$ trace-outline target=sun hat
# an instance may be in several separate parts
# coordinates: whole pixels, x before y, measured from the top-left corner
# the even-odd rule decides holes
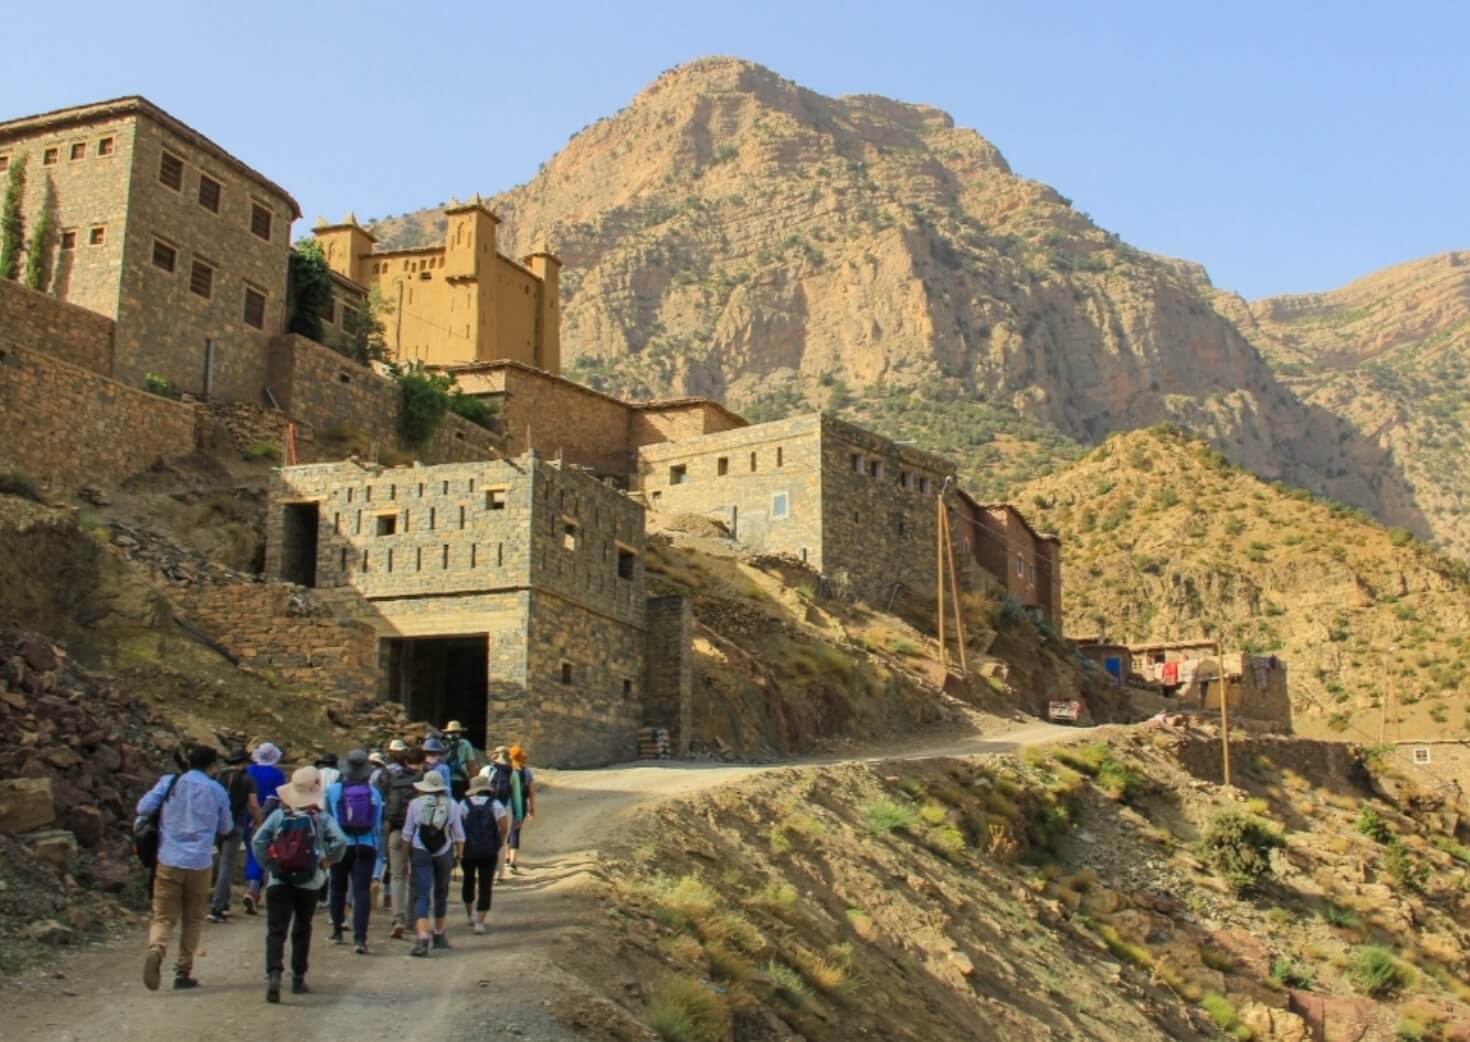
[[[423,748],[425,752],[430,753],[441,754],[445,752],[445,747],[438,737],[429,737],[423,743]]]
[[[509,765],[509,754],[506,746],[501,745],[495,747],[492,756],[493,762],[497,764]]]
[[[484,792],[490,791],[491,787],[491,780],[487,775],[481,774],[470,780],[468,791],[469,796]]]
[[[371,770],[368,753],[362,749],[353,749],[347,754],[344,772],[344,780],[357,781],[365,780],[369,777]]]
[[[451,720],[443,729],[443,733],[447,735],[452,734],[461,734],[465,733],[466,729],[460,721],[456,720]]]
[[[435,771],[430,771],[420,780],[414,783],[414,787],[417,791],[425,793],[442,793],[447,791],[441,772]]]
[[[389,752],[403,752],[407,751],[408,745],[400,738],[392,739],[387,747]]]
[[[228,765],[237,765],[245,762],[249,759],[249,755],[243,747],[235,746],[223,760]]]
[[[293,773],[289,782],[276,788],[276,795],[280,802],[293,809],[302,809],[314,806],[318,807],[322,806],[323,787],[319,769],[308,766],[299,768]]]
[[[520,767],[525,766],[528,758],[524,749],[518,745],[512,745],[508,752],[509,758],[513,766]]]
[[[368,760],[370,764],[378,767],[382,767],[386,766],[386,759],[383,753],[375,750],[368,754]]]
[[[257,764],[265,766],[274,766],[280,761],[282,754],[280,748],[269,742],[263,742],[256,746],[252,754],[253,761]]]

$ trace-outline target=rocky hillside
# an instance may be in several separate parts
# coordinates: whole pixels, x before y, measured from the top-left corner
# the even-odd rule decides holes
[[[1027,485],[1021,500],[1043,526],[1062,533],[1067,622],[1072,632],[1101,630],[1118,639],[1184,638],[1217,633],[1227,644],[1286,657],[1298,731],[1362,738],[1378,736],[1380,699],[1391,693],[1398,705],[1398,733],[1404,737],[1470,733],[1470,641],[1470,576],[1463,565],[1418,542],[1405,529],[1386,529],[1349,508],[1264,482],[1232,466],[1204,443],[1169,430],[1123,434],[1106,442],[1071,470]]]
[[[1344,418],[1366,439],[1389,451],[1402,469],[1418,509],[1425,515],[1429,531],[1464,558],[1470,554],[1470,479],[1463,464],[1470,450],[1470,253],[1450,252],[1380,271],[1333,292],[1270,298],[1248,304],[1235,294],[1216,293],[1211,301],[1260,348],[1283,380],[1306,401]]]
[[[748,61],[711,57],[666,72],[615,115],[579,131],[531,182],[496,197],[505,252],[520,254],[547,244],[564,258],[564,342],[573,376],[628,392],[710,393],[760,417],[820,403],[930,444],[930,429],[973,426],[977,406],[989,422],[969,438],[949,438],[959,450],[1045,466],[1056,438],[1090,442],[1112,431],[1171,421],[1205,432],[1236,461],[1261,474],[1307,485],[1421,531],[1423,524],[1387,453],[1327,412],[1304,404],[1279,383],[1264,359],[1201,295],[1199,267],[1142,253],[1100,228],[1054,189],[1016,175],[995,146],[935,108],[869,96],[825,98]],[[411,244],[439,234],[443,217],[437,209],[378,223],[376,231],[389,244]]]

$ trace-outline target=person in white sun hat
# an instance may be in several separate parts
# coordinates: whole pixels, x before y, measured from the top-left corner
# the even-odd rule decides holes
[[[445,746],[444,761],[450,769],[452,795],[456,801],[462,801],[467,792],[470,778],[474,776],[477,769],[477,755],[473,744],[468,737],[466,727],[459,720],[452,720],[443,728],[443,739]]]
[[[427,956],[430,949],[446,949],[450,947],[446,933],[447,910],[452,871],[455,863],[462,854],[465,836],[458,804],[453,800],[441,774],[429,770],[414,787],[419,794],[409,805],[403,830],[403,840],[410,849],[412,884],[412,903],[416,932],[416,943],[410,954],[417,957]],[[433,932],[430,936],[430,914],[432,910]]]

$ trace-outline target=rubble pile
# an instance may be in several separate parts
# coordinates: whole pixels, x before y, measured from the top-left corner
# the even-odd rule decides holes
[[[181,546],[157,531],[114,520],[108,523],[107,530],[112,544],[125,559],[145,565],[172,583],[187,585],[218,585],[260,581],[258,577],[217,564],[201,553]]]

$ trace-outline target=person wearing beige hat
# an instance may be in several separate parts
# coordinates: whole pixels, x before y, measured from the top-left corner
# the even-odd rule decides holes
[[[463,873],[462,898],[469,924],[475,934],[484,934],[492,902],[494,878],[509,833],[507,808],[491,792],[491,779],[478,775],[470,783],[466,798],[459,804],[465,837],[461,863]]]
[[[446,749],[444,759],[450,770],[452,795],[456,801],[462,800],[467,792],[469,781],[475,774],[477,768],[475,747],[467,736],[467,730],[459,720],[452,720],[443,728],[443,738]]]
[[[462,854],[465,837],[458,804],[453,800],[441,774],[427,770],[414,787],[420,795],[409,804],[403,831],[403,839],[410,849],[413,911],[416,929],[416,943],[410,954],[417,957],[427,956],[430,949],[450,948],[446,933],[447,908],[452,868]],[[433,923],[432,938],[429,931],[431,911]]]
[[[308,969],[313,916],[327,880],[326,868],[342,859],[348,848],[348,837],[325,808],[325,794],[319,769],[307,766],[293,772],[290,781],[275,790],[280,806],[268,816],[252,838],[253,853],[266,872],[267,934],[266,938],[267,1002],[279,1003],[284,965],[284,949],[288,931],[291,939],[292,994],[308,993],[305,977]]]

